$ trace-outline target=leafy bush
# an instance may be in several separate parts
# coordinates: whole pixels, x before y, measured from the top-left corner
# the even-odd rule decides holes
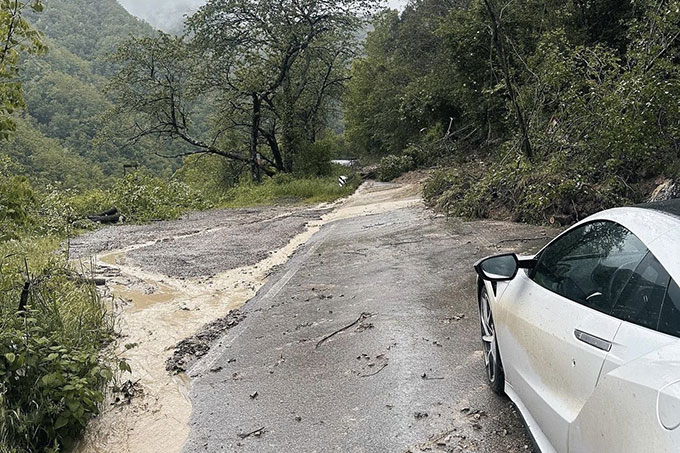
[[[329,176],[332,171],[331,157],[332,153],[332,143],[328,141],[320,141],[302,146],[299,153],[296,157],[295,169],[296,173],[305,176],[316,176],[320,177]]]
[[[185,158],[182,166],[175,174],[176,178],[190,187],[205,194],[213,194],[217,195],[222,194],[228,189],[238,184],[242,175],[249,169],[248,163],[232,161],[220,156],[212,155],[193,155]]]
[[[111,201],[126,218],[135,221],[165,220],[175,218],[185,211],[193,209],[203,209],[209,206],[202,194],[194,190],[184,183],[174,180],[168,182],[144,172],[138,172],[117,182],[113,187]]]
[[[0,241],[11,239],[16,239],[20,233],[36,223],[36,219],[32,210],[36,207],[37,196],[27,179],[21,176],[7,177],[0,176]]]
[[[397,156],[392,154],[381,159],[378,169],[378,176],[381,181],[390,181],[400,176],[404,173],[415,169],[415,164],[413,158],[409,155],[405,155]]]
[[[8,446],[0,451],[19,452],[55,452],[69,446],[81,433],[89,418],[97,414],[103,398],[102,389],[114,375],[108,365],[113,358],[101,355],[101,348],[112,339],[112,321],[95,289],[73,273],[64,257],[53,252],[59,240],[41,239],[0,243],[0,445]],[[25,310],[19,311],[21,300],[26,302]],[[26,264],[31,278],[26,275]]]
[[[110,190],[94,190],[61,198],[60,203],[64,203],[72,211],[74,216],[79,217],[96,214],[115,207],[129,222],[147,222],[153,220],[166,220],[176,218],[183,213],[189,210],[209,208],[211,204],[201,192],[192,188],[186,183],[176,180],[167,181],[153,176],[146,172],[140,171],[118,180]]]

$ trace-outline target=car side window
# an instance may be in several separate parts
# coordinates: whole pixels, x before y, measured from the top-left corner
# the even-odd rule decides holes
[[[671,277],[650,251],[634,271],[629,272],[627,283],[623,286],[610,314],[619,319],[656,330],[658,325],[663,303]]]
[[[678,337],[680,337],[680,289],[675,281],[671,280],[663,304],[657,330],[664,333]]]
[[[538,284],[569,299],[597,310],[609,313],[621,290],[630,276],[647,253],[647,249],[637,237],[623,226],[609,221],[595,221],[576,228],[565,234],[542,251],[531,277]]]

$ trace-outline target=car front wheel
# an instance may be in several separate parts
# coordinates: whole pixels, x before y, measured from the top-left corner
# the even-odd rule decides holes
[[[504,395],[504,386],[505,382],[503,369],[499,353],[494,322],[488,295],[486,288],[483,288],[480,293],[479,301],[481,328],[481,333],[483,348],[484,358],[488,381],[491,388],[494,392],[500,395]]]

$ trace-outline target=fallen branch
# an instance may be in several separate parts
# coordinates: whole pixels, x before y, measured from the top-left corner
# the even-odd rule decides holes
[[[323,343],[332,337],[342,332],[351,328],[360,323],[364,320],[372,316],[372,314],[364,312],[359,317],[357,320],[346,326],[331,333],[323,338],[316,344],[315,349],[320,347]]]
[[[110,224],[117,223],[121,220],[121,215],[117,214],[113,215],[99,216],[88,216],[88,219],[93,222],[97,223],[106,224]]]
[[[360,377],[370,377],[376,375],[388,366],[388,363],[386,363],[376,371],[373,373],[364,375],[360,375]]]
[[[426,374],[428,373],[423,373],[421,376],[422,379],[425,380],[442,380],[445,378],[443,377],[430,377]]]
[[[238,434],[238,438],[245,439],[252,436],[259,437],[265,432],[265,427],[262,427],[258,429],[248,433],[242,434],[244,433]]]
[[[362,252],[356,251],[344,251],[343,254],[349,254],[347,255],[354,254],[363,256],[367,256],[367,254]]]
[[[30,280],[26,281],[22,290],[20,297],[20,301],[19,305],[18,310],[19,313],[23,313],[25,310],[28,303],[29,296],[30,292],[31,284]]]
[[[102,217],[108,216],[112,216],[118,214],[118,211],[115,207],[111,209],[106,211],[99,214],[96,215]]]
[[[77,276],[71,279],[75,281],[82,284],[88,284],[98,286],[105,286],[106,284],[106,279],[104,278],[90,278],[79,276]]]

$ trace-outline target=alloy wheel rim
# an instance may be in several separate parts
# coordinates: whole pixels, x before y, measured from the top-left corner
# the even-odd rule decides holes
[[[491,311],[487,294],[484,292],[481,298],[480,314],[481,322],[481,331],[485,364],[488,378],[490,382],[494,382],[496,378],[496,372],[497,354],[495,336],[495,330]]]

